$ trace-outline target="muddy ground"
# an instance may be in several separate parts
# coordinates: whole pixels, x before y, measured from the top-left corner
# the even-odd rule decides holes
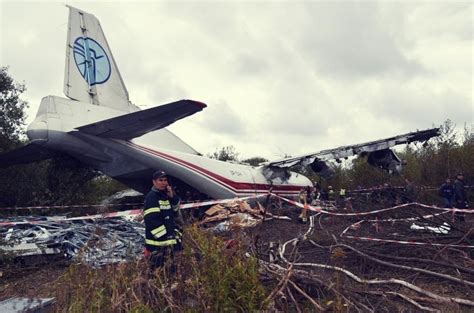
[[[265,262],[271,262],[284,273],[288,270],[290,262],[295,264],[290,279],[329,311],[387,311],[417,311],[436,310],[457,312],[474,310],[474,305],[460,303],[463,299],[474,302],[474,249],[466,247],[474,245],[474,214],[467,214],[464,222],[449,212],[432,218],[420,218],[441,212],[432,208],[425,208],[414,205],[403,208],[362,216],[336,216],[311,212],[312,222],[301,223],[298,218],[301,210],[293,205],[273,201],[273,205],[268,206],[268,212],[281,216],[289,216],[291,220],[272,219],[267,217],[254,227],[246,228],[236,227],[232,230],[217,234],[227,239],[238,239],[244,241],[250,253]],[[68,271],[68,263],[63,260],[51,259],[32,264],[14,264],[0,269],[0,300],[16,297],[50,297],[55,280]],[[275,301],[275,310],[298,310],[296,302],[304,301],[304,295],[295,293],[292,300],[283,288]],[[424,294],[394,283],[360,283],[341,271],[334,270],[334,267],[345,270],[362,279],[369,280],[401,280],[434,294],[440,298]],[[439,226],[445,223],[451,225],[448,234],[438,234],[424,230],[409,230],[413,222],[423,225]],[[345,234],[356,237],[368,237],[385,240],[407,241],[412,243],[370,241],[341,236],[344,230],[362,220],[370,220],[348,229]],[[279,279],[279,275],[262,273],[262,281],[271,289]],[[349,213],[354,211],[340,209],[330,209],[334,212]],[[202,225],[210,230],[217,222]],[[289,243],[283,251],[284,244],[297,238],[297,244]],[[387,219],[398,219],[398,221],[383,222]],[[310,264],[326,265],[327,269]],[[413,242],[424,243],[417,246]],[[415,218],[419,220],[406,221]]]

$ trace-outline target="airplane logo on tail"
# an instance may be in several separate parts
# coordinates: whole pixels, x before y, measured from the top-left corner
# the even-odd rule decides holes
[[[109,59],[105,51],[100,44],[93,39],[88,37],[78,37],[74,43],[73,49],[75,62],[79,71],[84,79],[87,81],[90,86],[104,83],[109,79],[111,72],[111,68]]]

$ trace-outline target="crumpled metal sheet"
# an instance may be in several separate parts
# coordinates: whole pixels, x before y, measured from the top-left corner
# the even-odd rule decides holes
[[[1,249],[12,253],[16,256],[41,255],[59,253],[65,258],[95,266],[135,259],[143,253],[145,228],[143,224],[132,220],[127,220],[119,217],[106,219],[92,220],[84,219],[70,221],[66,220],[58,221],[51,221],[45,220],[40,223],[32,224],[14,225],[6,227],[0,227],[0,236],[2,243]],[[22,220],[17,218],[14,220]]]
[[[14,297],[16,298],[11,298],[0,302],[0,312],[5,313],[31,312],[46,312],[51,305],[55,303],[55,298],[28,298]]]

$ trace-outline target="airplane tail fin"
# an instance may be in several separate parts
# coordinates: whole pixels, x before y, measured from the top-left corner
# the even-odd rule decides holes
[[[93,15],[69,6],[69,14],[67,44],[65,76],[64,85],[64,92],[66,96],[72,99],[112,108],[118,110],[128,112],[135,111],[136,107],[129,101],[129,95],[116,64],[98,19]]]

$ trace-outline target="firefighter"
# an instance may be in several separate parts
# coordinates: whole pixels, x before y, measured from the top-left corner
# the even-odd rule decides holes
[[[175,251],[182,250],[181,240],[182,236],[182,229],[179,228],[177,222],[180,216],[179,207],[180,200],[168,183],[167,174],[163,171],[156,171],[153,175],[152,180],[153,186],[146,196],[145,201],[143,214],[144,214],[146,238],[145,243],[146,250],[145,253],[150,259],[150,265],[152,269],[163,266],[167,257],[172,257]]]

